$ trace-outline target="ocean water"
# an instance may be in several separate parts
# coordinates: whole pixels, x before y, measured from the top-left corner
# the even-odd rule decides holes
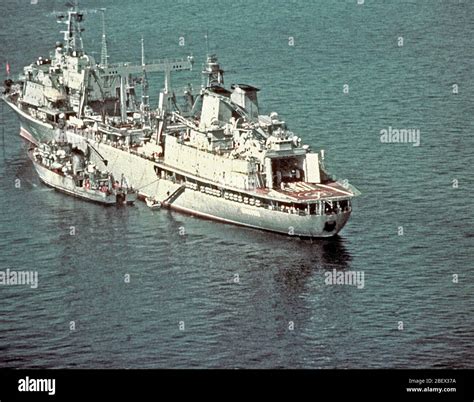
[[[18,136],[19,124],[12,111],[1,105],[2,147],[0,158],[0,269],[38,271],[39,288],[0,285],[0,366],[26,368],[236,368],[474,368],[474,215],[472,203],[474,76],[474,2],[467,0],[371,1],[286,1],[198,0],[88,1],[80,2],[87,10],[83,44],[96,58],[100,57],[100,16],[92,10],[106,7],[110,61],[139,61],[141,36],[145,38],[147,58],[195,55],[195,71],[173,75],[173,85],[177,89],[191,81],[196,89],[200,84],[200,67],[206,52],[206,33],[211,52],[216,52],[226,73],[226,83],[249,83],[262,89],[259,101],[264,112],[276,111],[314,149],[326,149],[327,166],[339,178],[349,180],[363,192],[354,202],[353,216],[337,238],[311,242],[199,219],[169,211],[150,211],[142,202],[130,208],[106,208],[67,197],[40,184],[26,155],[27,146]],[[5,0],[0,3],[0,64],[9,62],[13,74],[48,51],[61,36],[52,12],[65,9],[62,1]],[[380,132],[387,129],[420,129],[420,145],[380,142]],[[326,272],[356,271],[364,274],[364,287],[325,284]],[[158,75],[152,88],[155,98],[163,78]]]

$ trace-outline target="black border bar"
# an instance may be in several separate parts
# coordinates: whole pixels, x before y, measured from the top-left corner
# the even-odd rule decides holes
[[[83,370],[29,370],[1,369],[0,374],[0,402],[21,401],[186,401],[429,401],[474,401],[474,370],[276,370]],[[50,395],[46,392],[20,392],[18,388],[20,379],[55,379],[55,395]],[[451,392],[431,392],[427,388],[450,388]],[[406,388],[422,388],[426,391],[408,392]]]

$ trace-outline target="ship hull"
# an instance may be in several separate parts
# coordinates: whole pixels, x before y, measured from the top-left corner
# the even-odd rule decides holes
[[[50,124],[40,121],[32,117],[23,111],[15,104],[4,98],[4,101],[11,107],[18,117],[21,125],[20,134],[23,138],[36,145],[37,145],[41,142],[47,142],[55,138],[55,131],[54,127]]]
[[[340,214],[331,218],[324,216],[304,216],[292,215],[282,212],[270,211],[263,209],[259,211],[249,209],[245,212],[240,208],[233,205],[221,205],[220,201],[218,206],[214,203],[209,203],[208,200],[201,200],[205,203],[199,212],[194,209],[189,208],[176,204],[172,205],[172,209],[182,212],[208,219],[215,220],[226,223],[249,227],[262,230],[279,233],[285,235],[309,238],[331,237],[338,233],[344,226],[349,218],[350,212]],[[220,200],[223,202],[230,202],[225,200]]]
[[[239,203],[229,200],[186,188],[173,202],[166,205],[170,209],[212,220],[293,236],[316,238],[334,236],[344,227],[350,216],[350,210],[331,215],[298,215]],[[129,184],[139,191],[140,196],[153,198],[157,200],[164,200],[171,194],[176,191],[179,185],[168,180],[158,178],[155,172],[156,163],[152,161],[116,148],[106,144],[94,143],[94,145],[105,159],[109,161],[107,168],[115,177],[119,177],[123,174],[127,179]],[[21,123],[21,136],[32,143],[45,142],[55,138],[55,129],[30,117],[10,104],[19,116]],[[79,141],[83,138],[76,134],[67,132],[68,139]],[[100,159],[95,162],[100,163]]]

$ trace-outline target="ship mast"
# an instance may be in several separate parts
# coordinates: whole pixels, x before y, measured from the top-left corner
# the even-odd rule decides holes
[[[224,70],[221,69],[216,55],[215,54],[211,55],[208,55],[204,68],[202,73],[205,78],[207,75],[207,80],[206,87],[222,86],[224,83]]]
[[[148,123],[149,100],[148,91],[148,81],[146,71],[145,55],[144,44],[144,39],[142,35],[141,42],[141,52],[142,74],[142,100],[141,104],[142,120],[144,124]]]
[[[64,34],[64,39],[66,54],[71,55],[76,55],[77,57],[77,52],[83,53],[83,44],[81,34],[82,30],[81,25],[82,20],[83,22],[83,13],[78,11],[77,0],[72,4],[68,3],[70,9],[68,12],[68,16],[67,21],[58,21],[59,23],[63,23],[67,25],[67,30],[60,32]]]
[[[206,88],[217,86],[222,86],[224,83],[224,71],[220,67],[217,56],[214,54],[210,54],[209,47],[209,36],[208,31],[205,36],[206,42],[206,50],[207,54],[206,63],[204,66],[202,71],[203,77],[207,77]]]
[[[102,9],[98,10],[102,12],[102,33],[101,54],[101,60],[100,65],[103,69],[108,67],[108,58],[109,58],[108,54],[107,45],[106,33],[105,14],[106,8],[100,8]]]

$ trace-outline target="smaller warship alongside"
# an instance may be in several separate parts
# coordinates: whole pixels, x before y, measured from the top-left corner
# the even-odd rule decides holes
[[[125,184],[125,180],[122,175],[121,181],[115,180],[109,172],[98,169],[96,165],[86,158],[80,150],[76,149],[69,143],[59,143],[54,140],[49,143],[43,143],[29,150],[29,155],[41,181],[57,190],[79,198],[107,205],[132,204],[137,200],[137,191]]]

